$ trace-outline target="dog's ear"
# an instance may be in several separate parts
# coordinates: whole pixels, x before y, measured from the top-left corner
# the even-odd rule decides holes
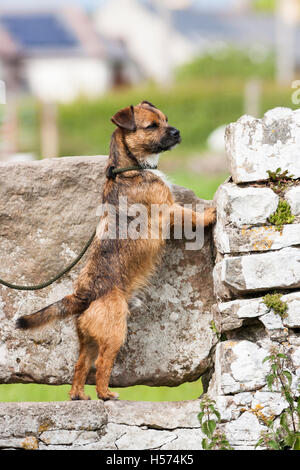
[[[140,103],[142,106],[142,104],[146,104],[156,109],[158,108],[150,102],[145,100]]]
[[[134,108],[133,106],[129,106],[127,107],[122,109],[115,114],[111,119],[112,122],[119,127],[130,131],[134,131],[136,130],[136,126],[134,114]]]

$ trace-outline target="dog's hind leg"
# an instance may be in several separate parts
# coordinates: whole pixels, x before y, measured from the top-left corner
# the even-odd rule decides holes
[[[87,376],[94,361],[97,356],[98,352],[98,348],[97,343],[90,338],[84,336],[80,330],[79,325],[77,325],[77,329],[80,346],[79,357],[75,367],[74,375],[71,389],[69,393],[71,400],[88,400],[91,398],[84,393],[84,387],[86,380]]]
[[[115,288],[108,293],[91,303],[89,307],[79,319],[79,326],[82,333],[92,338],[98,344],[98,355],[95,362],[96,370],[96,389],[98,398],[105,400],[117,398],[117,394],[110,391],[108,387],[111,373],[116,356],[126,337],[127,324],[128,306],[125,296],[119,289]]]

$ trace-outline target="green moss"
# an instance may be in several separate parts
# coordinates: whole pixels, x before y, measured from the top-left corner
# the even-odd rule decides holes
[[[292,215],[290,206],[286,200],[280,199],[278,206],[275,212],[268,219],[271,224],[275,226],[277,231],[282,231],[283,227],[283,225],[293,223],[295,216]]]
[[[288,305],[286,304],[288,303],[281,300],[282,294],[276,293],[272,293],[274,294],[267,294],[267,295],[263,297],[263,302],[267,307],[268,309],[281,316],[281,318],[285,318],[287,315]]]

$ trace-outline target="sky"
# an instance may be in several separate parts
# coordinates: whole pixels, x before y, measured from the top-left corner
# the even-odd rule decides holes
[[[13,7],[16,6],[24,8],[36,7],[40,7],[59,6],[68,4],[78,4],[85,8],[93,9],[109,0],[1,0],[1,6]],[[203,8],[213,10],[220,8],[225,7],[231,4],[234,0],[193,0],[194,5]]]

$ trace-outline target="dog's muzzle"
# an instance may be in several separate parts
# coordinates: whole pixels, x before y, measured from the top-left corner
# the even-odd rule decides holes
[[[181,142],[181,140],[180,131],[174,127],[169,126],[165,134],[163,137],[160,141],[160,151],[165,151],[170,149]]]

